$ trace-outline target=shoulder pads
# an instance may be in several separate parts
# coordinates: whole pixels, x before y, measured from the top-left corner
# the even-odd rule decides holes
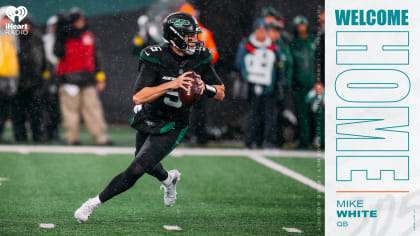
[[[195,54],[196,56],[197,61],[197,65],[195,66],[199,66],[203,64],[210,63],[211,63],[213,58],[211,53],[209,49],[204,47],[203,46],[200,52]]]
[[[165,48],[160,45],[154,45],[144,48],[140,53],[140,57],[141,59],[151,63],[157,64],[161,64],[162,66],[161,60],[162,62],[162,56],[164,49]]]

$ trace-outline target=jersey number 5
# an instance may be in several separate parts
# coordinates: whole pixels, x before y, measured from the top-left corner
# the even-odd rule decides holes
[[[163,100],[165,104],[171,107],[178,108],[182,107],[182,101],[180,99],[179,94],[177,90],[170,90],[164,95],[168,95],[170,96],[165,96]]]

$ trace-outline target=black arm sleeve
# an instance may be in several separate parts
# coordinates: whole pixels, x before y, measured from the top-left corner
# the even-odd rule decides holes
[[[135,84],[133,94],[135,94],[139,91],[145,87],[151,87],[156,86],[155,82],[157,77],[159,76],[158,72],[154,70],[151,64],[147,62],[140,60],[139,69],[139,70]]]

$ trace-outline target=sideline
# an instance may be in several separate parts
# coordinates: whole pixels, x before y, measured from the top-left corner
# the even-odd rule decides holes
[[[209,156],[213,155],[222,156],[247,156],[254,153],[258,155],[283,158],[281,157],[296,158],[320,158],[324,159],[324,153],[315,151],[305,151],[283,150],[273,149],[267,150],[228,149],[198,148],[177,148],[169,155],[175,156],[192,155]],[[69,154],[73,153],[78,154],[95,154],[99,155],[120,154],[134,154],[134,148],[130,147],[111,147],[89,146],[81,146],[77,147],[71,146],[58,146],[36,145],[0,145],[0,152],[15,152],[23,154],[36,153],[64,153]]]
[[[176,148],[170,155],[177,157],[192,155],[203,156],[219,156],[242,157],[247,157],[263,165],[283,174],[296,180],[320,192],[325,193],[325,187],[322,185],[317,183],[311,179],[296,172],[265,157],[268,156],[278,158],[320,158],[324,159],[326,153],[314,151],[305,151],[267,150],[228,149],[194,148]],[[75,154],[94,154],[98,155],[121,154],[134,154],[134,148],[128,147],[109,147],[87,146],[76,147],[70,146],[48,146],[34,145],[30,146],[20,145],[0,145],[0,152],[12,152],[24,154],[35,153],[52,153]]]

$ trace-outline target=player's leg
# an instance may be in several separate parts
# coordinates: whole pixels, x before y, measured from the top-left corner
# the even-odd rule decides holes
[[[135,158],[126,170],[117,175],[98,196],[87,201],[75,212],[75,218],[80,222],[85,222],[93,211],[102,203],[107,201],[132,187],[139,178],[145,173],[151,173],[155,167],[173,147],[175,145],[180,141],[178,137],[182,130],[176,129],[168,132],[168,133],[161,135],[149,135],[137,153]],[[155,144],[160,144],[158,149]],[[140,137],[139,141],[142,141]]]
[[[136,134],[135,152],[134,157],[136,157],[141,148],[149,135],[149,134],[143,132],[137,131]]]
[[[75,218],[81,223],[86,221],[91,213],[102,203],[110,199],[114,196],[130,188],[145,172],[143,168],[134,160],[127,169],[115,177],[101,193],[101,194],[95,197],[90,199],[83,204],[75,213]],[[142,132],[137,131],[136,136],[136,144],[135,157],[140,150],[145,141],[149,135],[149,134]]]
[[[161,163],[158,163],[154,168],[150,174],[156,178],[160,181],[161,181],[165,180],[168,176],[168,172],[164,169]],[[135,155],[134,154],[135,158],[149,135],[148,134],[143,132],[137,131],[136,136],[136,144]]]
[[[117,195],[127,190],[132,187],[135,183],[145,172],[144,168],[139,164],[136,158],[129,166],[128,168],[113,178],[113,179],[108,185],[100,194],[93,198],[87,200],[80,208],[75,211],[74,217],[81,223],[85,222],[91,214],[100,204],[105,202]]]
[[[175,203],[177,191],[176,193],[176,185],[180,178],[181,173],[177,170],[172,170],[168,171],[164,169],[161,163],[158,163],[154,168],[150,174],[162,182],[161,189],[165,190],[164,191],[164,204],[167,206],[171,206]]]
[[[161,182],[167,179],[168,177],[168,171],[164,169],[161,163],[158,163],[149,174],[156,178]]]
[[[151,135],[146,141],[141,150],[137,155],[145,168],[147,173],[155,177],[162,182],[161,189],[164,188],[164,204],[167,206],[171,206],[175,203],[176,197],[176,184],[179,180],[181,175],[178,170],[174,170],[166,171],[161,164],[160,161],[176,147],[179,143],[187,131],[187,127],[183,129],[176,132],[170,131],[171,135]],[[160,143],[160,148],[156,149],[152,144],[155,143]],[[147,153],[149,154],[142,154],[142,152]]]
[[[140,132],[138,131],[136,134],[136,145],[135,158],[126,170],[122,172],[113,179],[109,184],[99,195],[99,199],[101,203],[105,202],[117,195],[127,190],[132,187],[139,178],[146,172],[139,162],[137,155],[140,150],[147,139],[150,135],[146,133]]]
[[[127,190],[146,172],[139,162],[137,155],[140,150],[147,139],[150,135],[146,133],[142,132],[136,132],[136,145],[135,158],[126,170],[117,175],[99,195],[99,199],[102,203],[107,201],[113,197]]]

